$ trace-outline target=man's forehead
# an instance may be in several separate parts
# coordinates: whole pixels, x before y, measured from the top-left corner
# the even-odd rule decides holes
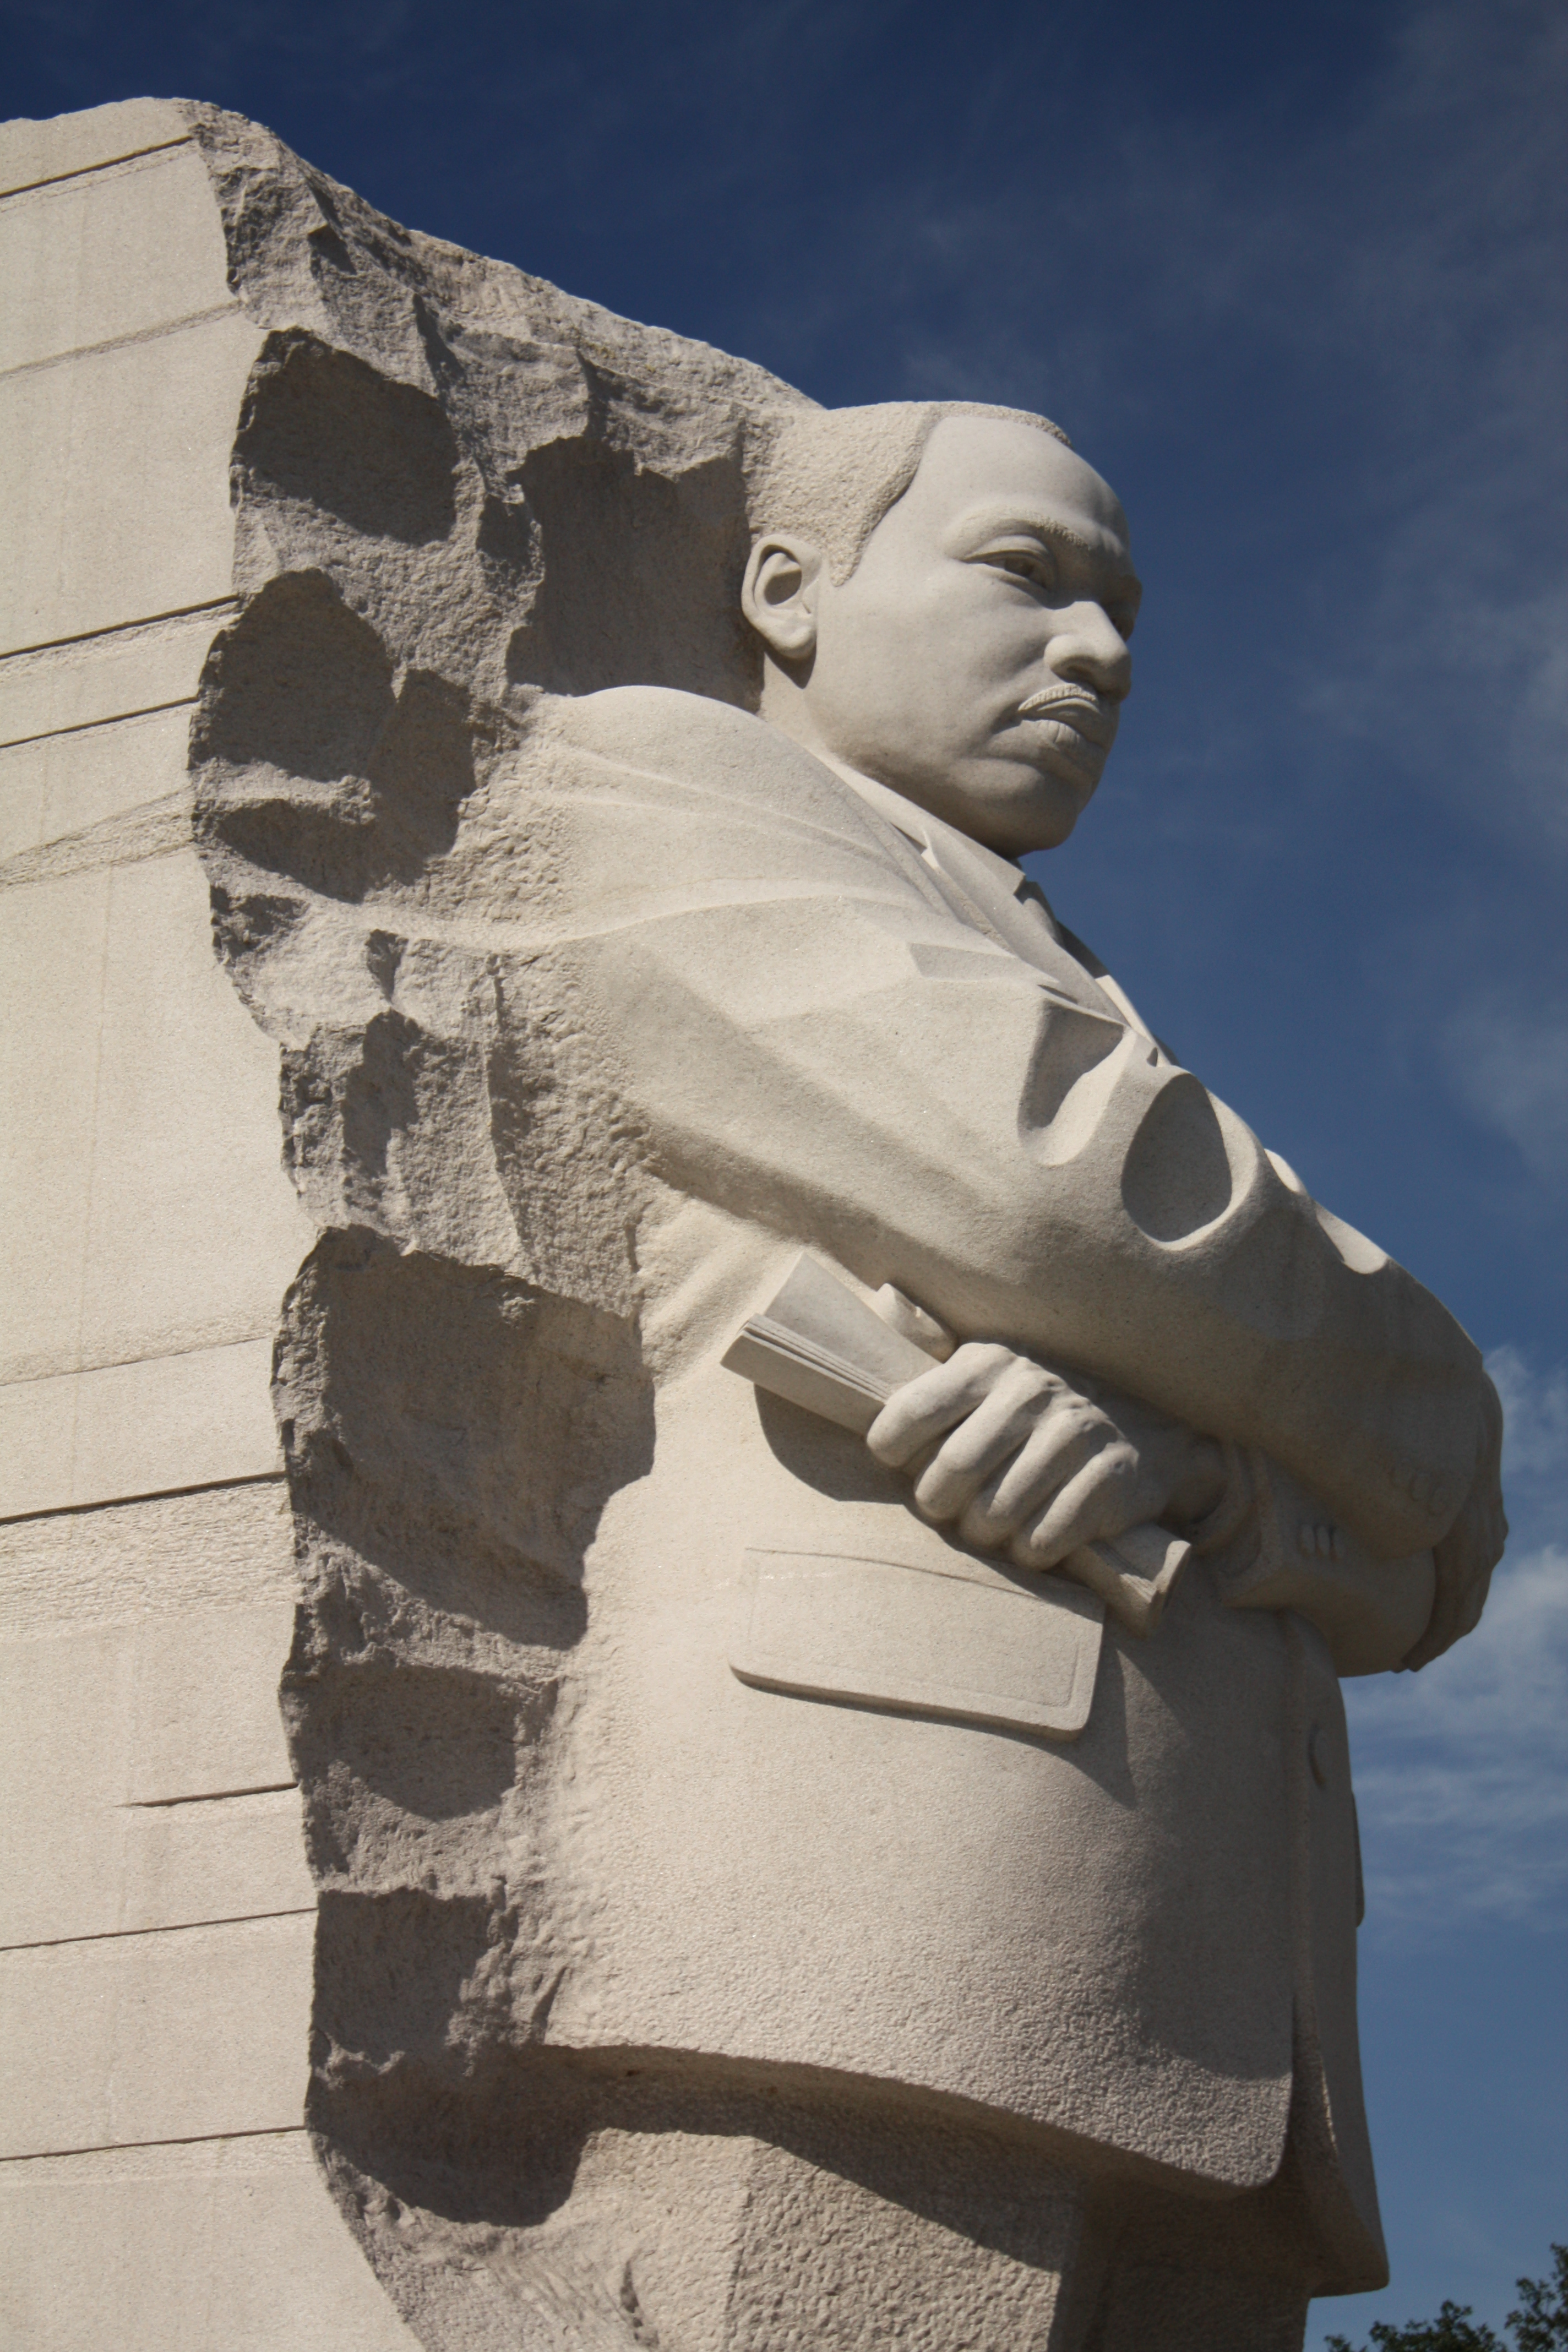
[[[1087,463],[1051,435],[1016,419],[961,416],[942,419],[931,433],[911,487],[911,504],[941,528],[973,512],[999,523],[1005,515],[1026,525],[1070,538],[1099,553],[1126,552],[1129,533],[1125,515],[1112,490]]]

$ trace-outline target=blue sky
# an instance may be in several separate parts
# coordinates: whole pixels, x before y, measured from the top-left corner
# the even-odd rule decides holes
[[[1017,403],[1052,415],[1124,496],[1147,588],[1134,697],[1099,802],[1041,878],[1178,1050],[1332,1204],[1439,1290],[1493,1358],[1512,1412],[1510,1551],[1479,1634],[1426,1675],[1352,1687],[1372,1910],[1363,1941],[1365,2057],[1396,2283],[1387,2295],[1321,2306],[1310,2335],[1427,2311],[1450,2294],[1495,2322],[1568,2223],[1568,14],[1549,0],[1301,0],[1292,8],[1058,0],[757,0],[487,5],[469,0],[222,0],[221,5],[9,0],[3,110],[42,115],[142,92],[205,97],[252,115],[403,221],[514,261],[581,294],[754,358],[829,404],[929,394]]]

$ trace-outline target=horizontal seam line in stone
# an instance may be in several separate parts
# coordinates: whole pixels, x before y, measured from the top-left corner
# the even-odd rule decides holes
[[[177,853],[189,845],[193,838],[194,802],[189,784],[154,800],[140,803],[48,842],[17,851],[0,863],[0,892],[116,868]]]
[[[290,1791],[300,1785],[292,1779],[281,1781],[240,1784],[219,1790],[188,1792],[184,1795],[156,1799],[129,1800],[112,1809],[116,1811],[163,1811],[188,1805],[216,1804],[247,1796]]]
[[[0,2169],[6,2166],[62,2164],[75,2158],[100,2155],[132,2157],[139,2150],[202,2147],[206,2145],[293,2137],[308,2139],[308,2128],[302,2121],[300,2125],[268,2126],[162,2138],[86,2144],[68,2147],[35,2150],[0,2158]],[[131,2174],[121,2177],[132,2179],[159,2177]]]
[[[0,1382],[0,1390],[29,1386],[45,1380],[70,1378],[145,1363],[175,1360],[234,1348],[255,1346],[273,1336],[275,1325],[269,1322],[266,1330],[254,1331],[243,1338],[205,1341],[171,1349],[154,1349],[126,1358],[109,1359],[100,1363],[65,1366],[56,1372],[24,1375]]]
[[[58,1949],[67,1947],[138,1939],[155,1935],[183,1935],[211,1927],[249,1924],[253,1921],[314,1916],[315,1905],[294,1905],[282,1909],[235,1915],[135,1928],[111,1929],[81,1936],[42,1938],[0,1946],[0,1953]]]
[[[299,2125],[267,2126],[160,2138],[84,2144],[68,2147],[35,2150],[0,2158],[0,2166],[61,2164],[76,2157],[133,2155],[140,2149],[174,2148],[292,2137],[308,2138],[308,2126],[302,2122]]]
[[[6,664],[35,655],[132,633],[167,622],[237,607],[239,598],[232,593],[217,598],[205,600],[189,606],[173,608],[57,638],[11,647],[0,653],[0,683],[4,680]]]
[[[147,155],[166,152],[179,146],[195,143],[194,133],[187,132],[62,173],[47,174],[43,178],[0,190],[0,203],[74,179],[79,179],[108,171]]]
[[[243,313],[243,305],[233,299],[149,328],[21,362],[0,372],[0,383],[8,383],[26,374],[122,349],[134,348],[233,313]]]
[[[57,728],[42,730],[23,737],[0,739],[0,751],[24,747],[37,742],[124,723],[143,716],[155,715],[177,709],[195,707],[195,695],[187,695],[160,703],[112,713],[98,719],[69,723]]]
[[[1,1527],[120,1507],[130,1504],[228,1490],[262,1484],[282,1484],[286,1474],[280,1469],[163,1488],[124,1491],[86,1502],[55,1505],[26,1511],[0,1515]]]

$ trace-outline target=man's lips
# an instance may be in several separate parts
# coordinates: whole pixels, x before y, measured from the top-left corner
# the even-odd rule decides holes
[[[1116,735],[1119,713],[1116,706],[1081,687],[1065,685],[1044,689],[1026,698],[1018,707],[1018,718],[1025,719],[1057,719],[1066,723],[1100,749],[1108,749]]]

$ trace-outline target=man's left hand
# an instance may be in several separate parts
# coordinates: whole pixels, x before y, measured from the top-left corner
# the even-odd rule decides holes
[[[1194,1524],[1215,1505],[1224,1485],[1219,1449],[1154,1409],[1057,1371],[997,1343],[968,1342],[943,1363],[898,1389],[871,1427],[866,1442],[880,1462],[915,1475],[915,1501],[928,1518],[956,1524],[958,1537],[980,1549],[1005,1551],[1017,1567],[1044,1571],[1091,1539],[1112,1538],[1134,1525],[1162,1518]]]

